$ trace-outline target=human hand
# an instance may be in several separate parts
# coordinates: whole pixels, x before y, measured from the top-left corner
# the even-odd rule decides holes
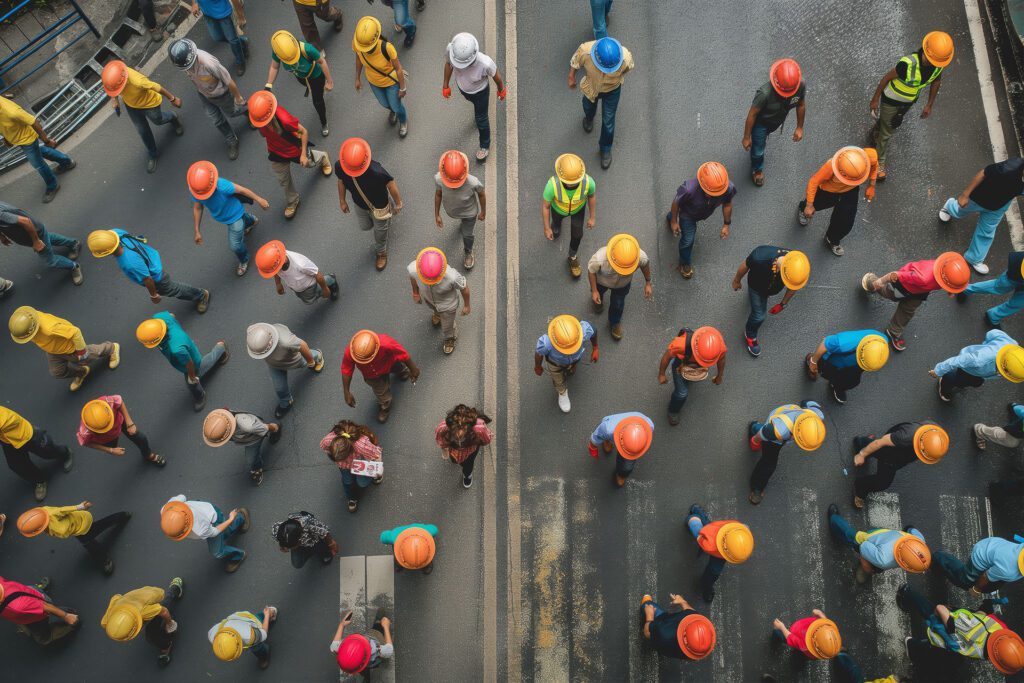
[[[85,510],[91,509],[90,508],[94,505],[89,501],[82,501],[79,505],[80,509]]]
[[[720,385],[722,383],[723,379],[721,372],[712,379],[712,383],[716,385]]]
[[[803,136],[803,128],[798,126],[795,130],[792,138],[794,142],[798,142],[802,140]]]
[[[774,628],[784,632],[786,628],[784,624],[780,619],[776,618],[773,622],[773,626]]]
[[[357,91],[361,91],[361,80],[362,79],[358,78],[355,81],[355,88]]]
[[[443,87],[442,90],[442,95],[445,99],[449,99],[451,97],[452,91],[450,87]]]
[[[38,239],[35,239],[32,245],[33,250],[37,253],[40,253],[46,248],[45,243]]]
[[[387,617],[385,616],[380,619],[380,623],[382,627],[390,627],[391,623],[391,620]]]
[[[859,467],[864,465],[866,458],[862,453],[859,453],[854,456],[853,461],[854,465]]]
[[[340,210],[344,213],[346,214],[350,212],[350,208],[347,202],[341,202],[340,205]]]
[[[537,376],[542,376],[543,374],[543,370],[542,366],[536,365],[535,364],[534,371]]]
[[[743,149],[748,151],[751,147],[752,143],[752,138],[748,135],[744,135],[742,139],[741,144]]]
[[[644,298],[649,300],[653,297],[653,292],[652,283],[649,281],[645,283],[644,290]]]
[[[814,609],[813,611],[812,609],[812,614],[822,619],[827,619],[827,617],[824,612],[819,609]]]
[[[969,194],[966,192],[958,196],[957,201],[958,205],[962,208],[966,208],[969,202]]]
[[[194,241],[196,245],[202,245],[203,243],[203,239],[200,233],[196,232],[194,237]]]
[[[586,225],[586,227],[589,231],[589,229],[593,229],[596,223],[596,219],[593,215],[589,216]]]
[[[407,92],[405,88],[400,88],[398,92],[398,96],[400,99],[404,99],[405,95],[406,97]]]
[[[461,316],[465,316],[469,315],[470,311],[470,306],[469,304],[465,304],[462,309],[461,312]]]
[[[554,236],[553,232],[550,227],[545,226],[544,231],[545,236],[547,240],[552,241],[554,240]]]
[[[734,291],[740,291],[742,288],[742,281],[739,279],[734,279],[732,282],[732,287]]]
[[[332,91],[334,87],[334,83],[333,80],[327,80],[325,83],[325,91],[328,92]]]
[[[683,599],[680,595],[670,593],[671,603],[681,606],[686,602]]]
[[[52,138],[47,135],[43,135],[41,138],[43,144],[49,147],[54,148],[58,145]]]
[[[198,17],[200,14],[200,10],[199,5],[195,2],[193,2],[192,5],[191,12],[193,16]]]
[[[568,86],[571,90],[576,88],[576,82],[575,71],[569,73],[568,80]]]
[[[729,234],[730,229],[728,224],[723,224],[723,226],[720,233],[720,238],[723,239],[727,238]]]
[[[482,211],[478,214],[477,219],[480,221],[484,221],[486,218],[486,211],[484,210],[480,210]]]
[[[596,290],[592,290],[592,301],[597,305],[601,305],[602,301],[600,293]]]
[[[152,303],[156,304],[160,303],[160,302],[162,298],[159,294],[154,294],[156,295],[150,295],[150,296]]]
[[[928,373],[932,378],[938,378],[938,377],[937,373],[933,370],[929,370]]]
[[[343,627],[350,625],[352,622],[353,614],[351,611],[347,611],[341,620],[340,625]]]
[[[657,377],[659,384],[666,384],[668,380],[666,375],[663,373],[659,373]]]
[[[505,88],[497,92],[497,96],[499,100],[503,101],[506,99],[507,93],[507,88]]]
[[[437,227],[439,230],[443,229],[444,225],[443,221],[440,215],[441,214],[435,214],[435,223]]]
[[[270,202],[265,199],[261,197],[257,197],[255,201],[258,206],[264,210],[268,210],[270,207]]]
[[[182,104],[182,100],[178,97],[171,97],[170,101],[172,105],[176,108],[181,108]]]
[[[123,456],[127,450],[123,447],[114,447],[109,449],[109,454],[116,456]]]
[[[869,185],[865,191],[865,197],[866,201],[870,202],[874,199],[875,195],[875,186]]]
[[[413,291],[412,296],[413,301],[417,304],[421,304],[421,296],[419,292],[414,292]]]
[[[808,203],[805,207],[803,211],[804,215],[807,219],[811,219],[815,213],[815,209],[812,203]]]
[[[769,314],[776,315],[780,313],[784,310],[784,305],[780,302],[775,305],[770,309]]]
[[[306,167],[310,167],[311,163],[312,163],[307,154],[303,152],[300,155],[299,161],[301,166]]]
[[[78,623],[79,619],[78,615],[71,613],[65,613],[63,620],[69,625],[74,625]]]
[[[931,115],[932,108],[931,104],[926,104],[922,110],[921,115],[920,113],[920,118],[927,118]]]
[[[591,358],[592,363],[597,363],[599,360],[599,349],[595,347],[592,351]]]
[[[229,513],[227,520],[228,522],[232,522],[236,519],[238,514],[238,510],[236,509],[232,509]]]
[[[135,435],[137,432],[137,424],[133,423],[125,426],[125,429],[128,435]]]
[[[681,232],[680,225],[677,217],[671,220],[670,225],[672,232],[674,236],[679,237]]]
[[[393,209],[392,210],[395,215],[399,214],[403,208],[404,204],[400,203],[398,203],[393,205]]]
[[[345,403],[350,407],[355,407],[356,401],[353,395],[349,392],[345,392],[344,397]]]

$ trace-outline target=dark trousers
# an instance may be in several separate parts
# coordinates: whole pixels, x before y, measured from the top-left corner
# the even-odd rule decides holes
[[[746,337],[752,340],[756,340],[760,326],[761,326],[766,318],[768,307],[768,295],[759,292],[750,287],[748,277],[748,295],[750,306],[750,312],[747,319],[745,327],[745,333]]]
[[[153,452],[150,446],[148,439],[144,433],[137,429],[134,435],[128,434],[126,430],[121,433],[136,446],[139,451],[141,456],[144,460],[148,460],[149,455]],[[101,444],[111,448],[118,447],[120,439],[120,435],[112,441]]]
[[[317,5],[313,7],[297,3],[293,4],[302,33],[306,41],[312,44],[319,50],[323,50],[323,44],[316,23],[316,18],[336,23],[342,20],[342,11],[332,6],[330,0],[318,0]]]
[[[21,447],[17,448],[7,443],[2,444],[8,467],[17,475],[30,483],[37,484],[45,482],[49,479],[50,474],[35,465],[29,458],[30,453],[47,460],[64,460],[71,451],[65,446],[59,446],[53,441],[45,430],[35,429],[32,438]]]
[[[156,28],[156,20],[153,5],[153,0],[138,0],[138,5],[145,24],[147,28],[152,29]]]
[[[1013,496],[1019,496],[1024,495],[1024,478],[1018,478],[1014,479],[1010,479],[993,482],[990,487],[990,491],[996,495]]]
[[[964,563],[949,553],[942,551],[933,552],[933,566],[937,566],[939,570],[951,583],[964,590],[969,590],[978,580],[983,573],[973,566],[970,558]],[[990,582],[986,588],[986,592],[993,592],[1003,585],[1003,582]]]
[[[170,651],[180,630],[179,629],[170,634],[166,630],[166,625],[162,617],[157,616],[149,621],[146,625],[144,633],[146,641],[155,647],[162,653],[166,653]],[[170,595],[161,603],[161,607],[170,609],[172,602]]]
[[[467,478],[471,476],[473,472],[476,458],[479,452],[479,447],[460,464],[464,478]]]
[[[326,125],[327,121],[326,106],[324,95],[325,89],[326,78],[322,73],[320,76],[308,79],[308,89],[315,110],[318,115],[321,125]],[[307,79],[295,78],[305,87],[307,83]]]
[[[976,388],[984,385],[984,379],[970,374],[958,368],[952,373],[948,373],[940,378],[939,386],[942,394],[950,398],[961,389],[967,387],[972,387]]]
[[[713,587],[721,575],[727,563],[723,558],[716,557],[709,555],[708,563],[700,579],[700,586],[703,594],[705,594],[713,592]],[[694,516],[698,517],[703,525],[710,524],[712,520],[706,515],[694,513]],[[695,527],[689,527],[689,521],[688,526],[692,534]]]
[[[322,540],[311,547],[300,546],[291,550],[291,562],[293,567],[298,568],[302,568],[313,555],[318,555],[325,563],[334,556],[327,542]]]
[[[765,489],[777,466],[782,445],[762,440],[761,451],[761,455],[750,477],[750,487],[751,491],[761,492]]]
[[[829,359],[823,358],[819,363],[819,372],[830,384],[839,389],[844,390],[852,389],[859,385],[863,372],[858,365],[841,368],[836,368]]]
[[[838,667],[843,674],[842,680],[846,683],[865,683],[866,679],[861,669],[856,661],[845,651],[841,651],[834,659]]]
[[[571,256],[576,254],[583,236],[584,222],[586,210],[585,205],[581,210],[569,216],[570,222],[571,234],[569,254]],[[556,238],[560,236],[563,220],[567,217],[551,208],[550,213],[550,227]]]
[[[463,97],[472,103],[474,108],[474,116],[479,135],[479,146],[483,149],[489,149],[491,140],[488,111],[489,99],[489,83],[484,89],[475,93],[469,94],[462,92]]]
[[[106,543],[97,540],[98,536],[105,531],[112,528],[120,529],[129,521],[129,514],[123,511],[115,513],[94,521],[89,531],[85,535],[75,537],[95,560],[102,565],[109,557]]]
[[[612,325],[618,324],[621,320],[624,312],[625,300],[631,287],[631,283],[624,287],[616,289],[610,289],[600,284],[597,285],[598,291],[602,298],[602,301],[605,301],[604,297],[606,292],[610,292],[609,315],[609,323]]]
[[[854,225],[859,199],[859,190],[855,188],[843,193],[834,193],[819,189],[815,195],[814,206],[815,211],[836,207],[830,217],[830,221],[825,236],[829,243],[833,245],[838,245],[844,237],[850,233]],[[802,210],[806,207],[806,200],[802,200],[798,207]]]
[[[613,146],[616,113],[620,98],[621,86],[612,91],[598,94],[596,100],[592,103],[586,96],[582,96],[582,105],[585,117],[589,120],[593,120],[596,115],[598,102],[602,103],[602,121],[599,146],[601,152],[609,152]]]
[[[159,153],[153,133],[150,127],[149,122],[159,126],[178,122],[175,114],[171,112],[164,112],[160,105],[146,109],[136,109],[125,105],[125,109],[132,123],[136,129],[146,148],[149,157],[154,159],[158,157]]]

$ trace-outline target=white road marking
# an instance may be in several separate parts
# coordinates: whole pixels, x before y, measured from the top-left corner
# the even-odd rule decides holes
[[[872,665],[879,671],[895,671],[905,666],[906,655],[903,644],[904,640],[910,633],[910,616],[896,605],[895,598],[897,589],[908,581],[905,572],[898,568],[885,571],[872,577],[870,585],[862,588],[857,604],[857,612],[866,612],[860,616],[864,622],[874,619],[875,626],[877,654],[880,659]],[[866,512],[868,528],[902,529],[899,497],[894,492],[874,493],[867,498]],[[851,574],[855,564],[851,563]]]
[[[740,607],[742,591],[740,584],[740,575],[752,570],[745,565],[727,567],[715,586],[716,595],[711,607],[709,616],[718,633],[743,634]],[[717,683],[732,683],[743,680],[742,638],[723,638],[718,640],[713,654],[714,664],[713,680]],[[724,500],[713,494],[707,499],[716,501],[705,508],[712,520],[737,519],[737,501],[733,496]],[[699,561],[701,572],[708,561],[702,556]],[[689,530],[685,526],[686,519],[684,515],[684,534],[690,536]],[[686,542],[684,552],[692,552],[691,546]],[[757,549],[755,538],[755,550],[751,560],[756,561]]]
[[[638,625],[640,601],[645,593],[650,593],[658,601],[655,543],[655,504],[652,481],[635,480],[631,478],[626,483],[627,507],[626,531],[627,535],[628,587],[626,598],[627,602],[626,614],[634,617],[629,628],[629,680],[633,683],[642,683],[658,681],[658,654],[643,645]]]
[[[536,614],[532,614],[534,658],[533,679],[553,683],[569,682],[569,641],[566,622],[569,578],[565,575],[568,567],[567,508],[564,479],[544,477],[530,477],[527,483],[533,505],[527,511],[528,522],[534,544],[532,563],[532,581],[538,604]]]
[[[606,552],[605,547],[600,541],[595,543],[595,532],[598,528],[595,512],[597,508],[597,502],[590,490],[590,480],[583,479],[573,482],[572,523],[573,535],[571,551],[572,649],[572,681],[582,683],[601,680],[604,675],[604,649],[601,644],[601,636],[604,623],[605,603],[603,594],[599,591],[593,591],[593,587],[601,585],[597,570],[599,553]]]
[[[822,533],[821,525],[824,518],[824,510],[819,504],[816,491],[808,488],[796,489],[793,496],[792,517],[798,524],[794,538],[805,540],[800,543],[794,543],[790,574],[793,584],[791,588],[793,595],[799,595],[803,598],[792,605],[793,613],[781,616],[784,622],[792,622],[811,615],[811,610],[817,608],[828,614],[824,596],[824,577]],[[799,680],[819,683],[832,680],[831,668],[828,661],[818,660],[808,660],[800,671]],[[841,633],[843,626],[842,619],[837,619]]]

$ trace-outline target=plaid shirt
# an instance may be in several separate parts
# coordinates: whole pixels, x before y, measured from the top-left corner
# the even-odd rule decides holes
[[[462,446],[455,446],[448,441],[448,428],[445,421],[441,422],[435,431],[435,440],[439,447],[447,453],[456,463],[460,464],[478,450],[480,446],[490,444],[495,435],[487,427],[483,420],[478,418],[472,430],[472,435],[466,439],[466,444]]]
[[[302,531],[299,541],[299,547],[311,548],[328,536],[330,532],[329,528],[310,513],[303,511],[289,514],[288,520],[295,520],[300,524]],[[279,528],[282,523],[275,523],[272,528],[272,534],[276,541]]]
[[[373,444],[366,435],[361,437],[352,443],[352,449],[347,457],[343,460],[335,461],[339,469],[350,470],[353,460],[358,459],[372,461],[377,461],[381,460],[382,452],[382,447]],[[331,453],[331,447],[334,442],[340,435],[331,430],[320,442],[320,446],[329,456]]]

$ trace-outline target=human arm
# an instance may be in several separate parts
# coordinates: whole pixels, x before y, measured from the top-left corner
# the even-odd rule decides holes
[[[343,373],[342,376],[344,400],[348,406],[353,407],[356,405],[356,401],[350,390],[352,375]]]
[[[602,300],[597,285],[596,274],[588,271],[588,278],[590,285],[592,299],[595,304],[600,305]]]
[[[199,202],[193,202],[194,234],[194,240],[197,245],[204,244],[200,230],[200,225],[204,210],[204,206]]]
[[[421,297],[417,281],[413,278],[410,278],[411,285],[412,291],[412,297],[413,301],[417,304],[421,304]]]
[[[735,274],[732,284],[734,291],[740,291],[742,288],[742,280],[749,271],[746,261],[745,259],[740,265]]]
[[[187,379],[190,384],[196,384],[200,381],[196,373],[196,365],[194,361],[190,359],[186,364],[186,373]]]
[[[126,403],[122,400],[119,410],[124,419],[125,430],[129,435],[133,435],[138,431],[135,423],[128,411]]]
[[[818,365],[822,357],[827,351],[824,340],[819,344],[808,360],[808,369],[813,379],[816,379],[818,375]]]
[[[300,138],[300,157],[299,161],[302,166],[307,167],[312,163],[309,159],[307,150],[309,137],[308,130],[300,124],[297,124],[297,128],[296,132]]]
[[[715,385],[720,385],[724,378],[724,372],[726,364],[726,354],[722,353],[724,354],[719,358],[716,365],[717,369],[717,373],[715,377],[712,381]]]
[[[268,90],[272,90],[273,85],[278,75],[280,68],[278,61],[272,59],[270,65],[266,82],[264,87]]]
[[[587,229],[592,229],[596,223],[596,193],[591,195],[587,198],[588,214],[588,219],[586,225]]]
[[[987,571],[983,571],[980,575],[978,579],[970,589],[970,591],[973,595],[978,596],[988,592],[987,587],[989,586],[990,582]]]
[[[358,55],[356,55],[355,60],[355,89],[359,92],[361,89],[361,82],[362,64],[360,59]]]
[[[50,603],[44,601],[42,607],[43,611],[48,615],[61,619],[66,623],[70,625],[75,625],[78,621],[78,616],[73,613],[65,611]]]
[[[496,95],[499,100],[504,100],[507,94],[506,84],[505,83],[503,77],[500,72],[496,68],[495,73],[492,77],[495,83],[497,90]]]
[[[342,213],[349,213],[350,208],[347,202],[347,190],[343,182],[339,179],[338,183],[339,206]]]
[[[322,273],[318,272],[315,277],[316,283],[320,286],[322,294],[324,298],[330,298],[330,290]]]
[[[161,301],[161,297],[157,291],[155,285],[155,283],[152,277],[145,277],[142,284],[147,290],[153,303],[158,303]]]
[[[321,68],[325,77],[325,91],[329,91],[333,90],[334,84],[326,58],[325,54],[322,53],[317,61]]]
[[[966,207],[969,201],[969,196],[983,181],[985,177],[985,169],[981,169],[972,179],[972,180],[956,199],[961,208]]]
[[[793,142],[799,142],[803,137],[803,132],[806,109],[806,104],[803,98],[798,105],[796,110],[797,124],[793,136]]]
[[[760,108],[755,106],[751,106],[746,116],[741,144],[744,150],[750,150],[752,143],[752,129],[756,121]]]
[[[534,371],[537,376],[542,376],[543,372],[543,368],[542,363],[544,357],[539,353],[535,353],[534,360],[535,360],[534,367]]]
[[[651,274],[650,271],[649,263],[640,265],[640,269],[645,279],[644,292],[644,299],[651,299],[653,295]]]
[[[394,179],[387,183],[386,187],[394,205],[393,210],[394,213],[399,213],[403,207],[403,204],[397,183]]]
[[[723,226],[721,230],[720,237],[722,240],[729,236],[729,231],[732,220],[732,202],[730,201],[722,204]]]
[[[442,94],[445,99],[447,99],[451,97],[450,79],[453,74],[453,68],[450,62],[446,60],[444,65],[442,89]]]
[[[225,84],[232,96],[234,104],[238,107],[242,106],[246,102],[240,91],[234,79],[229,79]]]
[[[543,231],[545,236],[549,241],[553,241],[554,235],[550,225],[550,203],[546,200],[542,200],[541,207],[542,221]]]
[[[833,177],[831,160],[826,162],[819,169],[809,180],[806,189],[804,215],[808,218],[812,217],[815,211],[814,202],[819,186]]]
[[[420,377],[421,371],[419,367],[415,364],[411,358],[408,358],[405,362],[410,371],[410,377],[414,383]]]
[[[31,127],[35,130],[43,144],[52,148],[57,146],[57,144],[53,139],[48,136],[37,119],[32,123]]]
[[[45,245],[39,237],[38,232],[33,221],[25,216],[18,216],[17,219],[19,226],[23,228],[32,242],[32,247],[35,252],[39,253],[45,249]]]
[[[486,192],[481,188],[477,193],[477,195],[480,207],[480,211],[477,217],[478,220],[482,221],[486,219]]]
[[[679,196],[677,195],[672,201],[670,209],[670,227],[674,236],[679,237],[680,233],[679,214]]]
[[[264,210],[269,209],[269,201],[257,194],[253,191],[237,183],[234,183],[235,192],[244,196],[250,199]]]
[[[345,614],[339,623],[333,638],[332,641],[341,641],[345,628],[352,623],[352,612],[350,611]]]
[[[238,509],[232,509],[225,520],[212,528],[216,532],[215,535],[219,535],[233,523],[238,514]]]
[[[881,437],[872,441],[854,455],[854,464],[861,467],[865,462],[867,458],[872,456],[879,450],[886,447],[894,447],[891,434],[886,434]]]
[[[942,77],[940,75],[930,86],[928,99],[926,105],[924,106],[920,115],[921,118],[927,118],[930,116],[933,105],[941,86]]]
[[[877,118],[879,114],[880,99],[883,91],[886,86],[892,80],[898,77],[895,67],[884,75],[878,84],[869,104],[871,115]]]
[[[668,367],[674,355],[670,349],[666,349],[659,363],[658,375],[657,379],[660,384],[666,384],[668,380],[666,373]]]
[[[392,645],[393,647],[393,642],[390,629],[390,619],[385,616],[380,619],[380,623],[383,629],[385,640],[385,645]]]
[[[315,366],[315,359],[307,342],[304,340],[300,342],[299,353],[306,362],[309,367]]]
[[[404,70],[398,58],[396,56],[390,63],[396,74],[399,87],[398,93],[400,98],[404,98],[407,90],[407,87]]]
[[[670,593],[671,603],[677,605],[683,610],[692,610],[693,608],[684,598],[679,595]]]
[[[275,274],[274,279],[276,290],[279,295],[283,295],[285,292],[282,281],[279,276]]]
[[[272,611],[269,606],[263,609],[262,628],[264,632],[269,632],[271,620]]]
[[[596,333],[591,338],[592,351],[591,355],[591,359],[592,363],[597,363],[599,359],[600,352],[599,351],[599,346]]]
[[[181,108],[182,104],[181,99],[175,96],[164,88],[163,86],[158,86],[160,94],[168,99],[172,106],[176,108]]]
[[[442,190],[437,187],[434,197],[434,211],[435,223],[439,230],[444,228],[444,224],[440,212],[442,200]]]
[[[468,284],[460,290],[464,304],[461,313],[461,315],[465,316],[469,314],[471,309],[470,302],[470,289]]]

